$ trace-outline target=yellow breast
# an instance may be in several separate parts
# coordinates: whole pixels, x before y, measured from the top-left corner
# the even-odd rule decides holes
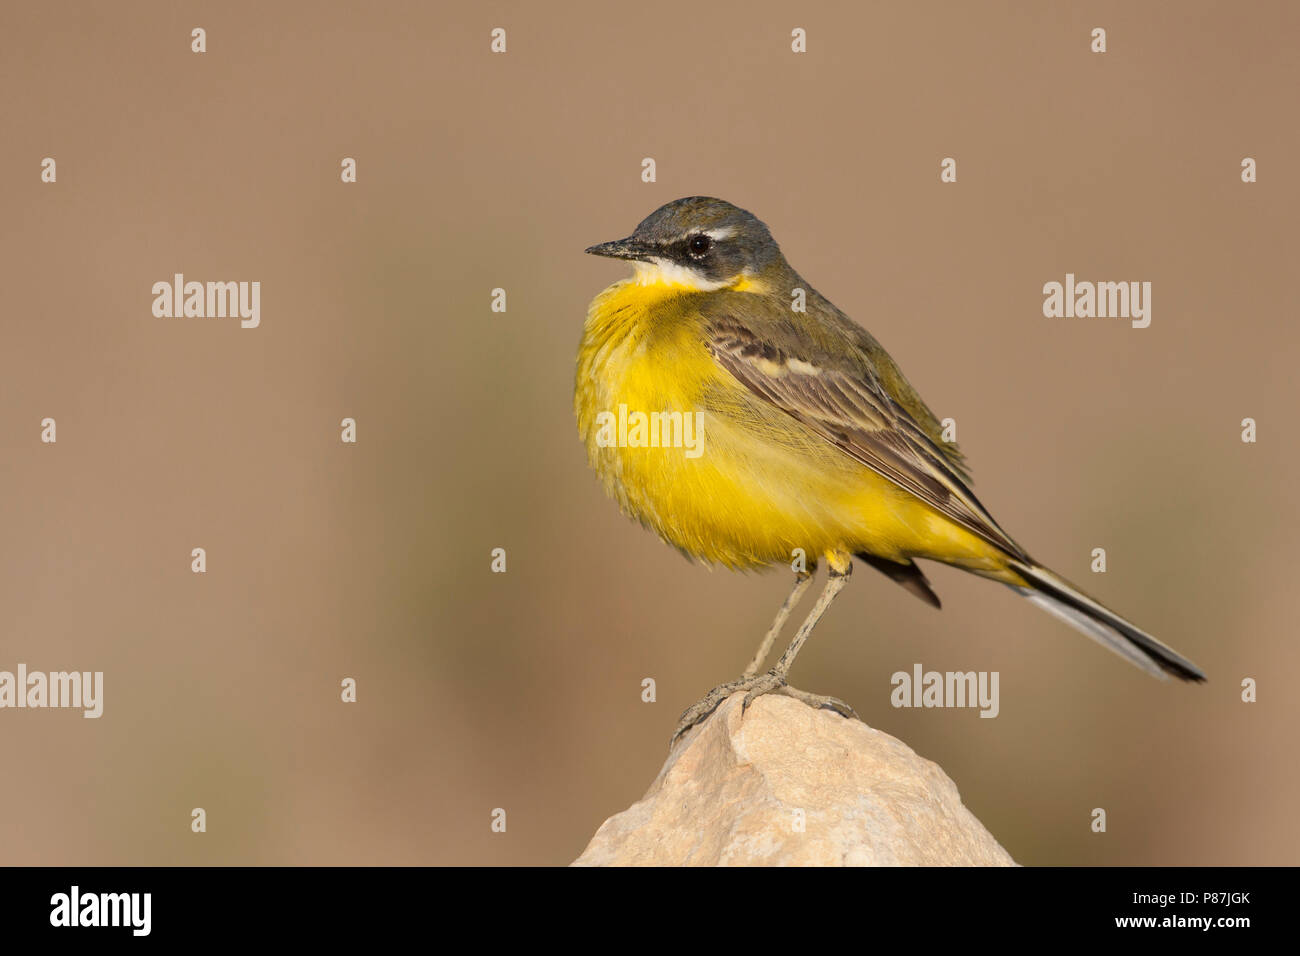
[[[975,560],[987,549],[920,502],[752,393],[719,367],[705,347],[702,308],[717,307],[720,300],[671,283],[626,281],[610,286],[591,303],[579,352],[575,389],[575,411],[590,463],[623,510],[691,557],[740,569],[790,563],[795,548],[803,549],[810,563],[831,550],[862,551],[899,558],[921,553],[938,530],[947,554],[969,548]],[[743,307],[743,293],[732,290],[716,294],[742,296],[733,305]]]

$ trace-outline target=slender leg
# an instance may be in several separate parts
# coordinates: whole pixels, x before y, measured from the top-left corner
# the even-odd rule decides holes
[[[717,686],[684,713],[670,741],[670,749],[685,732],[708,716],[733,692],[746,691],[742,712],[756,697],[769,693],[777,693],[794,698],[816,708],[830,709],[846,717],[856,718],[856,713],[846,704],[834,698],[813,695],[787,686],[786,677],[796,657],[812,631],[835,597],[845,585],[852,569],[850,555],[832,554],[830,564],[829,579],[812,610],[801,626],[787,649],[773,669],[761,675],[747,673],[742,679]],[[797,581],[796,590],[803,583]]]
[[[832,568],[826,585],[813,608],[773,670],[777,674],[783,678],[787,675],[796,657],[821,617],[829,607],[833,600],[848,581],[849,573],[841,573]]]
[[[837,571],[833,565],[830,569],[827,583],[813,608],[797,632],[784,653],[772,670],[756,679],[748,690],[742,705],[742,711],[747,709],[754,699],[767,693],[776,692],[796,698],[814,707],[832,709],[847,717],[857,717],[850,706],[833,698],[814,695],[788,687],[786,679],[795,659],[822,616],[845,585],[851,572],[851,563],[846,571]]]
[[[812,582],[814,576],[809,571],[796,572],[796,582],[791,592],[779,610],[754,657],[743,673],[742,678],[749,678],[755,675],[767,657],[776,638],[784,626],[792,610],[800,601]]]

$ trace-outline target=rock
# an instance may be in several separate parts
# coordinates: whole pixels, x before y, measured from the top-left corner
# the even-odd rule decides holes
[[[964,805],[952,780],[936,765],[891,736],[825,710],[815,710],[789,697],[770,695],[757,698],[741,719],[742,694],[736,693],[679,742],[643,799],[605,821],[574,865],[991,865],[1014,866],[1014,861]]]

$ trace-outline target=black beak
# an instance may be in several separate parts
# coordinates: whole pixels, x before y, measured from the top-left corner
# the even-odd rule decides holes
[[[654,245],[629,237],[592,246],[586,249],[585,253],[599,256],[631,260],[648,260],[656,251]]]

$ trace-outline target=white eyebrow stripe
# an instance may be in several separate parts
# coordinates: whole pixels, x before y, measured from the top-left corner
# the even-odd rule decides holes
[[[708,230],[703,233],[716,241],[720,241],[729,238],[735,234],[736,230],[734,226],[726,226],[711,230]]]

